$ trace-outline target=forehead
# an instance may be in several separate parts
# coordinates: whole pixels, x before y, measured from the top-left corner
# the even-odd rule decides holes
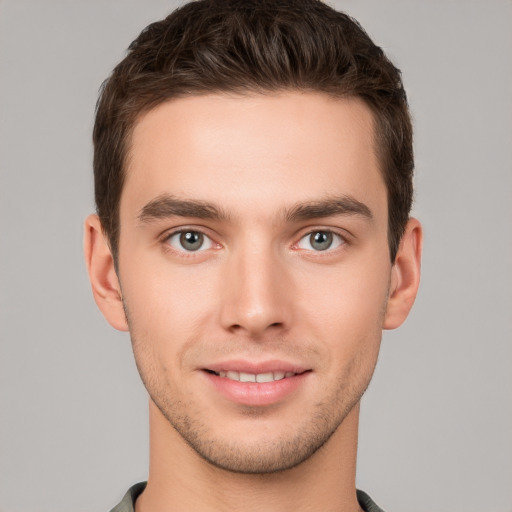
[[[121,201],[121,215],[128,207],[133,214],[147,202],[162,194],[209,201],[235,210],[258,206],[266,213],[293,203],[313,200],[330,195],[348,195],[386,209],[386,194],[374,147],[374,120],[370,109],[360,100],[354,98],[336,99],[317,93],[286,92],[278,94],[253,94],[245,96],[232,96],[217,94],[175,99],[158,106],[140,118],[134,127],[127,162],[127,173]]]

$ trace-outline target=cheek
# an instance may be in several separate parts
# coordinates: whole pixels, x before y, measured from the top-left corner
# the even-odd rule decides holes
[[[313,302],[321,306],[321,310],[332,314],[336,311],[336,316],[342,315],[348,319],[361,316],[375,316],[382,308],[382,304],[387,299],[389,277],[384,273],[374,276],[366,269],[357,269],[352,268],[327,273],[324,280],[319,276],[311,276],[311,282],[316,284],[312,288],[307,282],[302,285],[304,295],[309,296],[309,302]]]
[[[387,268],[378,269],[364,264],[340,269],[325,276],[311,276],[310,282],[316,283],[314,287],[308,286],[304,282],[298,295],[304,297],[301,301],[301,318],[308,318],[312,325],[313,332],[322,333],[324,338],[339,351],[365,350],[378,348],[381,336],[387,300],[389,279]]]
[[[164,396],[163,388],[179,389],[176,376],[181,374],[183,366],[183,354],[191,341],[197,337],[194,328],[198,321],[197,306],[201,299],[195,299],[196,308],[192,307],[194,293],[190,286],[177,286],[179,279],[173,279],[168,272],[159,273],[153,270],[146,277],[140,272],[125,272],[125,278],[121,280],[135,360],[142,379],[151,396]]]
[[[130,316],[131,328],[145,338],[150,338],[152,343],[156,345],[162,343],[167,347],[175,346],[185,339],[193,337],[197,332],[198,326],[203,325],[213,310],[213,290],[212,276],[199,267],[189,266],[178,267],[170,265],[164,260],[148,262],[145,266],[148,270],[143,272],[141,263],[133,265],[134,258],[121,268],[121,282],[123,294]]]

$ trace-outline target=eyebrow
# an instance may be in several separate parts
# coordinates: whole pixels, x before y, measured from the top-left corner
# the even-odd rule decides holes
[[[138,215],[139,221],[143,223],[149,223],[156,220],[163,219],[175,216],[214,220],[225,220],[229,217],[223,210],[212,204],[201,200],[185,200],[174,197],[167,194],[163,194],[147,203],[140,211]]]
[[[330,197],[323,200],[309,202],[298,204],[285,212],[285,217],[287,221],[292,222],[311,220],[326,217],[341,215],[349,216],[354,215],[362,217],[367,220],[373,220],[373,214],[368,206],[353,197],[349,195],[344,195],[337,197]]]
[[[140,211],[138,215],[139,222],[148,223],[156,220],[169,218],[174,216],[187,217],[220,221],[230,219],[225,211],[213,204],[202,200],[180,199],[167,194],[163,194],[147,203]],[[357,215],[369,220],[373,220],[373,214],[368,206],[349,195],[345,195],[337,197],[331,197],[321,200],[299,203],[289,209],[284,210],[284,217],[287,222],[296,222],[340,215]]]

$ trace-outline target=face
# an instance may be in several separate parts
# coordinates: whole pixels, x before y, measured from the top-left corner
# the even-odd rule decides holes
[[[368,385],[375,365],[387,309],[391,270],[388,247],[386,190],[375,155],[372,113],[362,102],[354,99],[334,100],[319,93],[238,96],[210,95],[174,100],[159,106],[141,118],[134,128],[126,179],[120,205],[119,280],[137,365],[151,398],[161,415],[200,456],[216,465],[232,471],[255,473],[283,470],[305,461],[337,431]]]

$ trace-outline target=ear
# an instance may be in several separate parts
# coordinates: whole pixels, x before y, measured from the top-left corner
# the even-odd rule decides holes
[[[84,252],[87,269],[92,288],[94,298],[99,308],[108,322],[115,328],[121,331],[128,331],[128,326],[123,306],[120,284],[115,269],[114,262],[108,242],[105,238],[101,224],[98,216],[93,214],[87,217],[85,222],[84,243]]]
[[[421,256],[422,246],[422,227],[418,220],[411,218],[408,222],[397,253],[396,258],[391,270],[390,289],[383,329],[394,329],[400,326],[406,319],[411,309],[416,297],[419,285],[420,277]]]

